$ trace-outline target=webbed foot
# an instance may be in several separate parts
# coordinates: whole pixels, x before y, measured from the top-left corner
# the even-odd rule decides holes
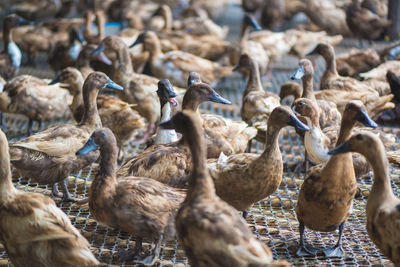
[[[296,253],[296,255],[301,257],[310,256],[315,256],[318,252],[318,250],[312,247],[308,247],[308,248],[304,245],[300,245]]]
[[[135,246],[132,252],[130,251],[122,251],[118,253],[118,255],[120,259],[120,261],[131,261],[135,259],[138,254],[142,251],[142,238],[137,238],[136,241]]]
[[[67,181],[65,178],[61,183],[63,193],[62,196],[62,200],[65,201],[69,202],[70,201],[75,202],[79,202],[82,200],[77,198],[71,196],[71,195],[67,187]]]
[[[136,259],[135,262],[142,264],[146,266],[150,266],[154,265],[157,260],[158,260],[161,248],[161,244],[163,239],[163,235],[160,235],[157,241],[154,249],[152,254],[148,256],[141,256]]]
[[[334,247],[323,250],[324,255],[328,258],[331,257],[342,257],[344,255],[344,251],[341,245],[339,246],[334,246]]]

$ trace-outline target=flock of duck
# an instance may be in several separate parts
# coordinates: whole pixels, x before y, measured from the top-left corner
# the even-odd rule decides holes
[[[94,266],[100,264],[93,254],[89,243],[50,197],[16,189],[11,179],[11,164],[21,176],[40,184],[52,186],[52,196],[89,205],[90,213],[97,222],[111,228],[119,229],[135,237],[135,248],[119,252],[120,261],[131,261],[151,266],[157,262],[163,241],[179,238],[191,266],[289,266],[287,261],[274,261],[271,250],[252,233],[245,221],[248,209],[255,203],[274,194],[282,182],[283,162],[279,144],[279,134],[284,127],[293,126],[305,146],[305,161],[295,171],[304,171],[304,180],[297,198],[296,211],[300,235],[297,256],[310,256],[322,252],[327,257],[343,257],[342,237],[357,191],[357,178],[367,175],[372,169],[374,182],[366,206],[367,230],[372,241],[396,266],[400,266],[400,201],[392,191],[386,149],[394,145],[395,137],[379,129],[375,120],[386,110],[396,110],[395,102],[400,101],[400,61],[395,60],[400,52],[397,42],[379,50],[367,49],[336,57],[333,46],[342,40],[342,35],[330,36],[325,32],[298,30],[275,32],[261,29],[256,20],[259,10],[264,27],[272,26],[284,17],[278,0],[264,5],[258,1],[242,1],[246,12],[243,18],[240,38],[235,44],[225,40],[227,29],[217,25],[211,19],[219,1],[194,1],[184,8],[179,7],[181,19],[175,19],[170,6],[136,1],[93,1],[92,6],[85,1],[87,10],[84,19],[57,19],[43,23],[28,21],[64,13],[68,2],[52,0],[38,6],[13,6],[17,14],[7,15],[3,21],[3,51],[0,55],[0,112],[22,114],[29,118],[28,133],[20,140],[9,144],[5,133],[0,130],[0,240],[14,266]],[[286,13],[305,12],[314,24],[332,34],[344,34],[348,30],[365,39],[375,39],[389,23],[381,18],[380,9],[368,12],[368,1],[351,1],[346,11],[336,6],[329,18],[338,20],[344,11],[344,22],[327,24],[315,16],[316,1],[288,1]],[[219,78],[229,79],[232,71],[241,73],[247,78],[240,111],[242,122],[201,111],[198,106],[207,101],[225,105],[232,103],[212,89]],[[289,81],[283,84],[279,95],[264,90],[262,80],[271,77],[271,64],[289,52],[301,57],[291,79],[303,83]],[[53,80],[18,74],[23,55],[20,48],[34,57],[40,52],[48,51],[48,63],[57,73]],[[86,199],[76,199],[69,192],[67,178],[98,160],[99,168],[92,182]],[[305,228],[325,233],[339,230],[338,244],[322,251],[304,243]],[[314,92],[314,65],[319,54],[327,64],[318,90]],[[107,18],[128,21],[118,34],[105,36]],[[122,162],[123,146],[129,144],[147,144],[144,150]],[[58,123],[37,132],[33,132],[33,122],[49,122],[71,116],[77,123]],[[142,252],[142,240],[151,240],[156,244],[149,256]],[[255,139],[265,145],[261,154],[251,153],[251,142]],[[292,96],[291,108],[280,104],[287,96]],[[374,30],[364,30],[373,21]],[[93,20],[97,26],[97,33],[93,32]],[[7,129],[1,116],[1,128]],[[321,8],[321,14],[330,8]]]

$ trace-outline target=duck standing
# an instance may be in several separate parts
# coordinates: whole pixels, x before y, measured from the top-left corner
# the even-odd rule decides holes
[[[99,90],[107,87],[116,90],[122,90],[123,88],[116,84],[103,73],[97,72],[92,72],[85,81],[83,86],[84,114],[80,123],[76,125],[70,124],[61,124],[51,127],[44,131],[35,134],[29,137],[16,142],[10,145],[10,154],[11,162],[18,171],[25,177],[33,178],[37,182],[41,184],[48,184],[53,185],[53,196],[59,196],[58,189],[56,183],[61,182],[63,193],[62,198],[65,200],[74,200],[68,191],[66,179],[70,173],[76,172],[95,161],[98,157],[98,153],[93,153],[80,157],[76,157],[75,153],[84,143],[92,132],[96,129],[102,126],[100,118],[97,109],[96,100]]]

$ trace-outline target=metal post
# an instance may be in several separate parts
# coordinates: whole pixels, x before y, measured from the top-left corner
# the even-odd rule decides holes
[[[391,40],[395,40],[399,38],[400,38],[400,1],[398,0],[389,0],[388,13],[388,18],[392,23],[389,29],[389,36]]]

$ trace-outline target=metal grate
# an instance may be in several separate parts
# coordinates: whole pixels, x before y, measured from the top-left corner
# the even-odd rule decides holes
[[[259,239],[271,248],[275,259],[286,259],[295,266],[312,265],[345,265],[356,266],[391,265],[390,261],[381,255],[368,236],[366,230],[365,205],[372,183],[372,177],[367,177],[359,180],[358,184],[361,190],[361,196],[354,201],[354,210],[346,225],[343,240],[345,254],[344,258],[325,258],[321,255],[303,258],[295,255],[299,239],[298,226],[294,210],[298,192],[304,178],[292,172],[294,166],[303,160],[304,147],[292,128],[284,128],[281,134],[280,141],[285,167],[283,180],[278,191],[267,199],[255,204],[250,210],[247,219],[248,225]],[[59,207],[68,215],[72,222],[76,226],[92,245],[93,251],[99,261],[107,265],[132,266],[133,263],[124,263],[119,261],[118,252],[129,248],[133,248],[135,244],[135,238],[123,232],[99,225],[91,216],[87,206],[81,207],[69,202],[63,202],[59,199],[55,199]],[[202,104],[202,109],[234,119],[240,119],[241,94],[246,82],[237,74],[220,82],[216,88],[221,94],[233,102],[233,108],[229,109],[219,105],[208,103]],[[86,196],[92,179],[98,168],[98,163],[94,164],[69,177],[69,188],[72,195],[79,198]],[[277,63],[270,80],[265,85],[267,90],[278,92],[281,84],[287,80],[295,69],[297,64],[297,59],[287,56]],[[158,265],[163,266],[184,266],[189,265],[182,249],[176,240],[163,244]],[[20,138],[27,128],[27,120],[24,116],[7,114],[4,121],[10,127],[5,131],[10,141]],[[319,233],[306,230],[306,241],[321,249],[334,245],[337,240],[337,232],[331,233]],[[42,193],[51,196],[51,187],[38,185],[21,178],[17,172],[13,170],[13,181],[17,188],[25,191]],[[20,73],[31,74],[41,77],[51,78],[55,74],[45,65],[45,59],[41,56],[38,68],[22,67]],[[400,188],[400,170],[391,164],[390,173],[395,194],[399,196]],[[358,47],[358,41],[349,39],[339,46],[339,51],[347,51],[352,47]],[[399,149],[399,140],[400,129],[393,127],[381,127],[387,132],[396,134],[396,143],[392,149]],[[128,145],[124,150],[126,155],[132,156],[144,148]],[[318,59],[317,64],[315,81],[317,85],[325,64]],[[8,265],[8,259],[2,245],[0,245],[0,265]],[[253,151],[260,153],[264,146],[257,142],[253,142]],[[150,249],[150,243],[144,243],[144,249]],[[65,117],[65,121],[71,120]],[[42,126],[47,127],[49,123]]]

